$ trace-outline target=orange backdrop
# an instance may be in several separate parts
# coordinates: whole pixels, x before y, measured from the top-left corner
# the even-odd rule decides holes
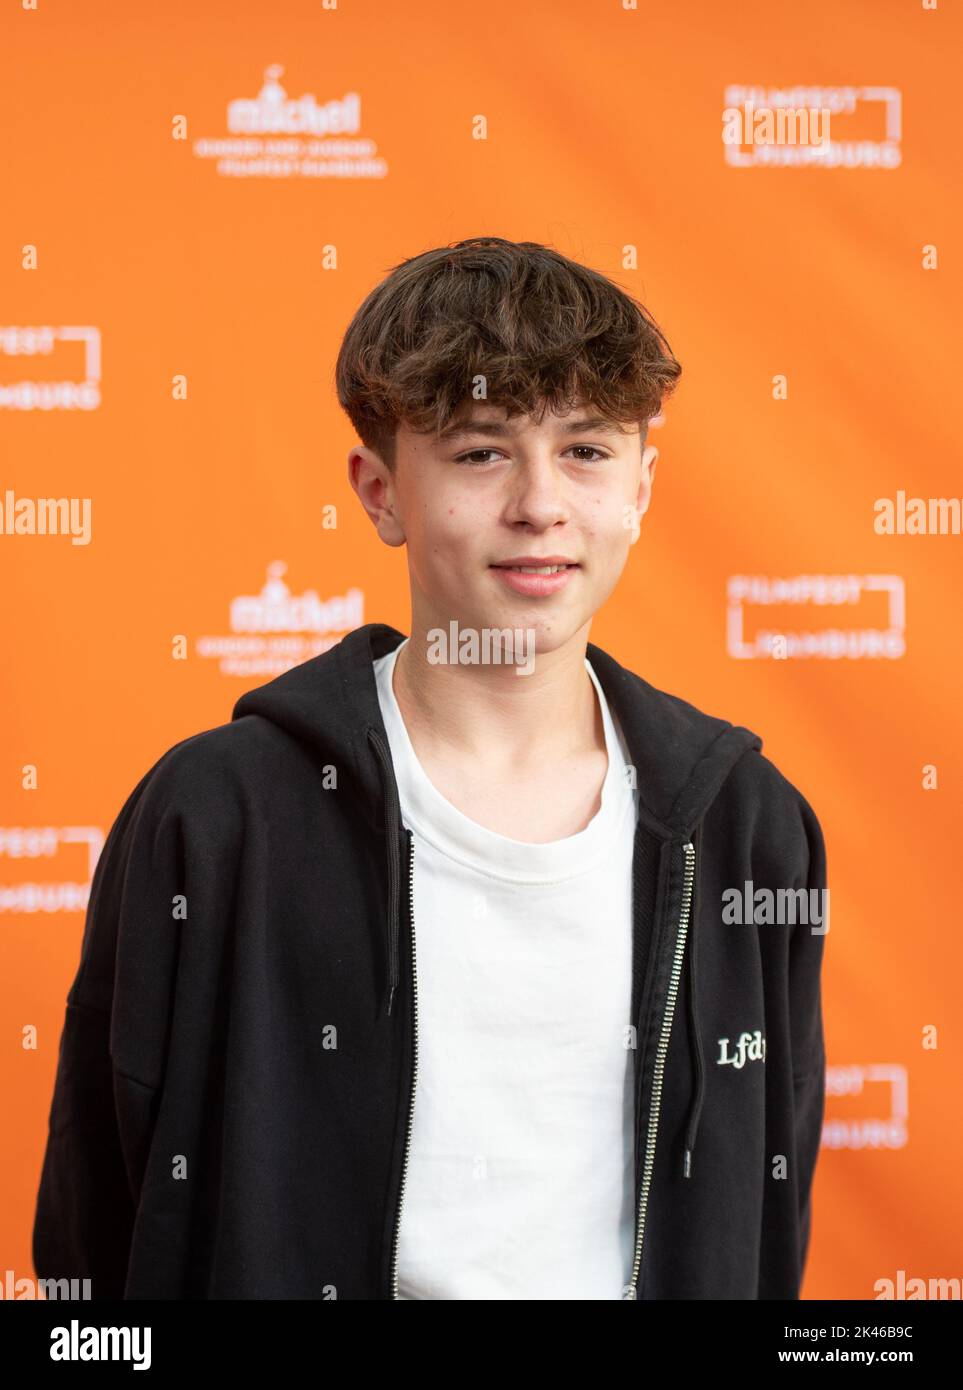
[[[86,892],[102,838],[138,777],[176,740],[228,720],[237,695],[369,620],[408,629],[404,554],[380,545],[345,478],[352,429],[337,407],[330,376],[342,333],[361,298],[401,258],[480,232],[545,242],[611,276],[653,310],[685,368],[679,392],[650,438],[661,450],[654,501],[619,588],[594,623],[591,638],[655,684],[762,734],[766,752],[815,806],[826,835],[833,911],[823,970],[829,1092],[804,1297],[873,1298],[876,1279],[957,1277],[963,1221],[959,1184],[961,703],[961,535],[878,533],[876,499],[960,497],[958,363],[960,211],[956,165],[959,11],[944,0],[818,0],[806,6],[685,0],[635,8],[618,0],[490,0],[485,4],[221,0],[135,7],[123,0],[40,0],[3,8],[5,209],[0,267],[0,538],[5,648],[0,786],[0,1087],[0,1269],[31,1276],[30,1232],[67,989],[76,970]],[[830,150],[817,157],[723,143],[723,110],[748,99],[775,107],[799,86],[832,115]],[[17,533],[12,522],[18,498],[74,498],[77,519],[70,535]],[[829,587],[780,595],[775,580],[844,576]]]

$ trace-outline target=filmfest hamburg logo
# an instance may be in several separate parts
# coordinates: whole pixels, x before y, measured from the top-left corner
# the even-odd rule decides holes
[[[725,162],[731,167],[854,169],[894,170],[901,165],[902,94],[899,88],[880,86],[820,86],[799,84],[789,87],[767,87],[760,84],[731,84],[725,87],[722,134]]]
[[[832,1149],[900,1149],[908,1144],[908,1069],[904,1063],[860,1063],[851,1065],[836,1065],[826,1069],[826,1105],[821,1141],[823,1146]]]
[[[727,655],[739,659],[899,659],[906,653],[905,585],[902,576],[881,574],[861,575],[810,575],[787,576],[735,575],[728,578]],[[799,615],[787,629],[763,618],[762,627],[753,622],[753,609],[794,609]],[[877,593],[885,603],[885,619],[882,624],[868,621]],[[828,623],[821,615],[827,612],[838,615]]]
[[[216,160],[216,173],[223,177],[250,178],[301,178],[378,179],[386,177],[389,168],[372,138],[361,136],[361,96],[354,90],[322,103],[310,92],[291,99],[278,79],[285,70],[279,63],[266,67],[263,84],[256,97],[231,99],[227,106],[227,137],[202,137],[194,140],[193,151],[197,158]]]
[[[356,587],[323,601],[313,589],[294,595],[282,577],[288,568],[283,561],[274,561],[267,566],[267,579],[259,594],[235,596],[230,602],[230,635],[197,637],[195,649],[199,656],[218,659],[220,674],[242,676],[277,675],[333,647],[344,633],[364,623],[363,592]]]
[[[101,405],[101,330],[93,325],[0,325],[0,410],[33,411],[71,410],[94,411]],[[82,369],[77,355],[76,343],[82,346]]]
[[[94,872],[105,841],[102,827],[88,825],[48,826],[0,826],[0,914],[49,914],[85,911],[88,905]],[[61,856],[62,847],[80,845],[85,848],[86,878],[78,878],[70,871],[76,869],[76,855],[68,852]],[[36,876],[34,864],[51,863],[56,876]]]

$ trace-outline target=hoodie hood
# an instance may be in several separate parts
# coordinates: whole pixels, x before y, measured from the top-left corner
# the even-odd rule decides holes
[[[231,720],[257,715],[271,721],[307,747],[323,763],[351,770],[347,783],[360,798],[362,812],[372,829],[387,836],[389,897],[387,1013],[391,1013],[399,980],[401,863],[406,832],[401,818],[399,797],[377,693],[373,662],[403,642],[405,634],[384,623],[370,623],[353,630],[330,649],[238,698]],[[680,698],[657,689],[590,642],[585,652],[621,728],[636,772],[640,822],[661,841],[680,846],[690,841],[736,762],[749,750],[762,750],[762,739],[751,730],[705,713]],[[689,1176],[704,1089],[704,1063],[696,1004],[697,945],[693,929],[686,958],[690,974],[689,1013],[695,1082],[686,1135],[684,1173]]]

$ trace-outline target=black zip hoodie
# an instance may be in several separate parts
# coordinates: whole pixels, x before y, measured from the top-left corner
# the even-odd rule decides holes
[[[391,1299],[397,1296],[396,1248],[415,1086],[417,922],[412,911],[413,841],[404,824],[371,664],[404,638],[391,626],[367,623],[326,651],[239,698],[231,722],[178,742],[143,776],[118,814],[94,873],[77,975],[69,991],[33,1233],[38,1278],[91,1278],[93,1299]],[[635,1261],[621,1296],[628,1299],[797,1299],[809,1240],[811,1184],[823,1121],[825,1060],[819,983],[825,928],[805,917],[803,894],[781,898],[799,909],[795,925],[733,919],[722,910],[726,889],[753,906],[769,891],[824,889],[827,875],[822,830],[809,804],[762,753],[760,737],[656,689],[590,642],[586,653],[623,731],[637,775],[639,810],[633,857],[633,982],[637,1227]]]

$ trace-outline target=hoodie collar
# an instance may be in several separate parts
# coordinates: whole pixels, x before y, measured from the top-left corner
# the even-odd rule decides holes
[[[619,721],[636,772],[640,815],[659,838],[683,842],[691,836],[737,759],[750,748],[761,749],[763,740],[749,729],[704,713],[677,697],[658,690],[590,641],[585,652]],[[373,756],[367,730],[372,727],[388,745],[379,703],[372,661],[394,649],[406,635],[389,625],[371,622],[351,631],[332,648],[239,697],[231,718],[261,714],[337,766],[347,761],[369,825],[380,830],[384,822],[385,786],[378,759]]]

